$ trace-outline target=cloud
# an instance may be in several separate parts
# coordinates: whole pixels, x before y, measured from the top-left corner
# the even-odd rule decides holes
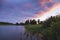
[[[9,17],[9,20],[12,20],[12,19],[16,21],[19,21],[20,19],[23,20],[24,19],[25,20],[25,19],[31,19],[31,18],[40,18],[40,17],[43,18],[46,17],[45,15],[48,15],[50,11],[51,12],[51,9],[53,11],[53,9],[56,7],[56,5],[58,6],[58,4],[57,3],[60,2],[60,0],[56,1],[56,0],[0,0],[0,18],[2,20],[5,19],[6,22],[8,20]],[[56,5],[55,5],[56,4]],[[55,6],[54,5],[55,5]],[[16,19],[15,18],[16,18]],[[22,18],[22,19],[21,18]],[[18,20],[17,20],[18,19]],[[13,21],[12,22],[13,22]]]
[[[58,4],[55,4],[51,7],[50,8],[46,7],[45,7],[47,11],[43,11],[39,12],[35,15],[35,18],[38,19],[40,18],[41,20],[45,20],[51,16],[55,16],[60,14],[60,3],[56,3]]]
[[[38,0],[38,3],[42,6],[46,5],[48,3],[53,3],[53,0]]]

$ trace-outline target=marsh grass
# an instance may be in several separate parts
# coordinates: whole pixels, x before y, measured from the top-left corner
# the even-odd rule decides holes
[[[39,34],[41,34],[40,37],[42,37],[43,40],[60,40],[60,16],[52,17],[48,19],[44,24],[36,24],[36,25],[25,25],[25,27],[27,32],[30,32],[32,35],[35,35],[36,34],[38,39]],[[41,35],[43,35],[41,36]],[[39,40],[37,39],[37,40]],[[42,36],[43,36],[43,37]]]
[[[25,25],[25,28],[28,30],[26,31],[33,32],[33,34],[39,32],[40,32],[41,28],[42,30],[42,25],[37,24],[35,25]]]

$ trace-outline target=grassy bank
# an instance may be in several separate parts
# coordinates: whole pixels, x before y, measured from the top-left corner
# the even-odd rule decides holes
[[[34,25],[25,25],[25,27],[29,33],[30,32],[37,33],[37,32],[42,34],[46,37],[47,37],[48,40],[60,40],[60,16],[56,18],[52,18],[48,19],[44,24],[41,25],[41,24],[36,25],[38,24]]]
[[[26,28],[28,32],[34,33],[38,33],[39,35],[39,33],[43,35],[49,39],[47,40],[60,40],[60,23],[56,23],[54,24],[50,27],[46,28],[42,27],[42,25],[25,25]]]
[[[25,25],[25,28],[28,30],[26,31],[37,33],[35,32],[40,32],[41,28],[42,30],[42,25],[37,24],[35,25]]]

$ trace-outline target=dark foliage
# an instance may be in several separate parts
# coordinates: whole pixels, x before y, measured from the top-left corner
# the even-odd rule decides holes
[[[19,25],[18,21],[16,24],[17,25]]]
[[[25,24],[21,22],[20,25],[25,25]]]
[[[38,18],[38,24],[40,24],[40,20]]]
[[[30,20],[30,24],[37,24],[36,20],[34,19],[32,20]]]
[[[0,25],[13,25],[13,23],[5,22],[0,22]]]
[[[31,28],[28,26],[28,30],[30,30],[30,32],[35,32],[36,33],[36,30],[38,32],[40,31],[40,33],[44,36],[42,38],[43,40],[60,40],[60,16],[54,16],[53,18],[52,16],[48,19],[46,21],[42,22],[40,21],[42,23],[42,26],[41,27],[40,26],[36,26],[36,25],[33,26],[32,25],[30,25],[31,26]],[[30,24],[34,24],[34,22],[32,20],[30,20],[31,23]],[[39,20],[37,21],[39,23]],[[39,28],[40,30],[38,30]],[[36,27],[36,28],[35,28]],[[40,27],[40,28],[39,27]],[[38,31],[37,30],[38,30]]]
[[[44,22],[43,25],[44,28],[49,27],[50,27],[53,22],[56,22],[56,17],[52,17],[52,16]]]
[[[30,24],[29,20],[26,20],[25,22],[26,26],[28,24]]]

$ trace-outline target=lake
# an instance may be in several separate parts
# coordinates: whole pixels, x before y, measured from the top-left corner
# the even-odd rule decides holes
[[[17,26],[11,25],[13,26],[9,25],[4,25],[6,26],[0,26],[0,40],[20,40],[20,37],[24,34],[25,30],[24,26]]]
[[[41,37],[35,36],[37,35],[32,36],[30,33],[26,32],[26,30],[24,26],[12,25],[3,25],[5,26],[1,25],[0,26],[0,40],[39,40],[37,39],[38,37],[39,39],[40,40],[42,40]]]

